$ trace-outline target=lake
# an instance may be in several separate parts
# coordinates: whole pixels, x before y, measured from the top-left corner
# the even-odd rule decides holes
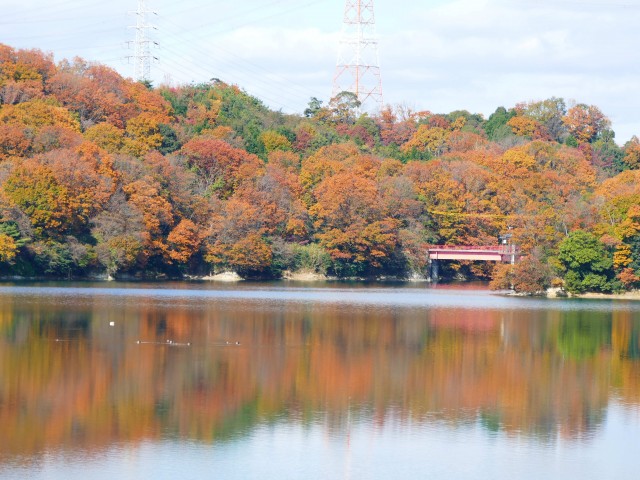
[[[227,285],[196,283],[112,283],[0,284],[0,478],[5,479],[201,479],[572,479],[637,479],[640,448],[640,301],[517,298],[495,295],[480,286],[425,285],[250,283]]]

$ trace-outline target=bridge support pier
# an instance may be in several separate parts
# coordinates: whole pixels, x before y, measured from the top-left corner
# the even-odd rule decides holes
[[[437,260],[432,259],[430,262],[430,278],[433,283],[437,283],[439,280],[439,261]]]

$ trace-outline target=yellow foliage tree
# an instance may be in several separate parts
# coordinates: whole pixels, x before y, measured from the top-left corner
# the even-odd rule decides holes
[[[515,168],[519,169],[521,168],[529,170],[533,168],[536,164],[535,158],[524,150],[520,148],[513,148],[504,153],[503,158],[502,156],[504,162],[508,168]]]
[[[540,125],[537,121],[531,118],[523,116],[515,116],[508,121],[507,124],[512,130],[515,135],[523,137],[528,137],[532,138],[538,129]]]
[[[15,258],[17,253],[18,247],[14,239],[10,236],[0,232],[0,262],[10,262]]]
[[[80,132],[80,124],[77,118],[67,109],[39,99],[36,99],[14,105],[3,105],[0,109],[0,123],[12,125],[22,125],[36,129],[46,126],[61,126],[76,131]]]
[[[632,256],[631,248],[629,245],[623,244],[618,244],[615,249],[613,260],[615,270],[620,270],[626,267],[632,263],[631,254]]]
[[[450,130],[455,131],[459,131],[463,129],[467,122],[466,118],[462,116],[460,116],[451,124],[450,129]]]
[[[291,142],[283,135],[279,133],[272,130],[267,130],[262,133],[259,138],[264,145],[267,152],[269,153],[276,150],[291,150]]]
[[[125,150],[132,155],[140,157],[152,150],[157,149],[162,143],[162,136],[159,132],[159,121],[154,115],[147,113],[143,113],[127,122],[126,135],[124,142]]]
[[[117,153],[121,151],[125,144],[125,131],[109,123],[100,123],[89,128],[85,131],[84,135],[86,139],[91,141],[108,152],[111,153]]]

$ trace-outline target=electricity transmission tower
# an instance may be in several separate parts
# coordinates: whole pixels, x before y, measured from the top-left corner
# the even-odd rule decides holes
[[[149,15],[152,14],[156,15],[157,13],[149,9],[147,0],[138,0],[138,6],[136,11],[131,13],[136,15],[136,25],[129,27],[135,29],[134,54],[127,57],[130,61],[133,60],[134,64],[134,78],[138,81],[146,81],[150,80],[151,65],[152,61],[159,59],[151,54],[151,45],[157,46],[158,44],[149,37],[148,31],[157,28],[149,22]]]
[[[342,33],[333,85],[332,98],[345,90],[356,95],[362,106],[361,109],[370,110],[374,103],[378,110],[383,107],[382,83],[379,63],[378,42],[375,30],[374,0],[346,0]]]

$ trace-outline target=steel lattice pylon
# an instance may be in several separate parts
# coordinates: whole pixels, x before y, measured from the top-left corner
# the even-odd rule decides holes
[[[138,6],[137,11],[133,12],[136,16],[136,25],[131,27],[135,29],[136,33],[134,44],[134,54],[127,57],[129,59],[134,61],[134,78],[138,81],[146,81],[150,80],[150,73],[152,60],[158,60],[151,53],[151,43],[158,45],[150,39],[147,32],[155,27],[148,22],[148,14],[156,14],[148,8],[147,0],[138,0]]]
[[[374,104],[379,111],[383,106],[382,82],[379,61],[378,42],[375,30],[374,0],[346,0],[342,36],[340,43],[337,64],[334,78],[332,98],[344,91],[355,93],[364,110],[371,110]]]

